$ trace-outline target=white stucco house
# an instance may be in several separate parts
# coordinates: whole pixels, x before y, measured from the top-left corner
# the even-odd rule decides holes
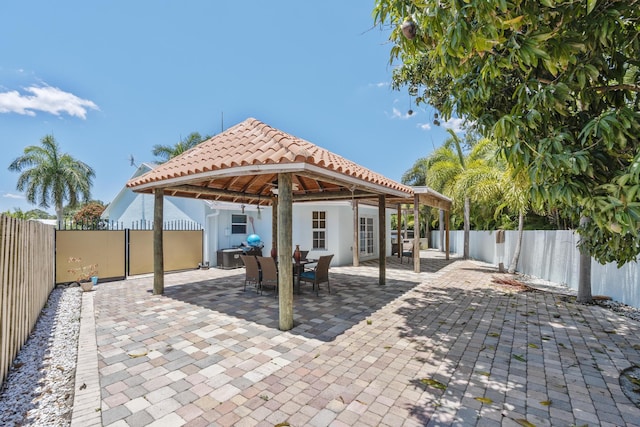
[[[165,228],[174,228],[182,225],[192,228],[199,225],[203,231],[203,262],[208,262],[210,266],[217,266],[217,251],[242,245],[250,234],[258,234],[264,244],[263,255],[268,255],[272,246],[272,207],[246,204],[212,201],[169,196],[164,196],[164,216]],[[299,245],[301,250],[309,250],[309,258],[316,258],[325,254],[333,254],[332,265],[350,265],[353,261],[354,215],[351,201],[298,202],[293,205],[292,238],[293,245]],[[137,193],[124,186],[104,211],[101,218],[120,223],[122,228],[151,228],[153,223],[154,195]],[[376,259],[379,255],[378,238],[378,207],[360,203],[358,209],[360,260]],[[396,210],[387,209],[386,222],[388,248],[383,249],[387,255],[391,255],[391,216]],[[154,168],[154,164],[142,163],[131,177],[139,177]]]

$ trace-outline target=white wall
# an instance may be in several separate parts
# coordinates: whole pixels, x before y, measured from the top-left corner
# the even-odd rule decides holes
[[[207,203],[201,200],[166,196],[164,200],[164,221],[178,220],[195,221],[205,228],[204,245],[204,260],[214,267],[217,263],[217,251],[226,248],[238,247],[247,240],[249,234],[259,234],[264,245],[263,256],[269,256],[272,245],[271,221],[272,215],[271,207],[262,208],[259,220],[256,205],[245,205],[245,212],[247,219],[247,234],[231,234],[231,223],[232,215],[242,213],[240,204],[222,203]],[[298,203],[293,205],[292,238],[293,249],[297,243],[302,250],[310,250],[309,257],[316,258],[328,254],[333,254],[332,266],[351,265],[353,261],[353,212],[350,202],[338,202]],[[119,203],[111,212],[110,219],[123,222],[124,227],[132,227],[133,222],[142,220],[153,221],[154,196],[129,192],[131,194],[123,194]],[[312,211],[325,211],[327,215],[327,250],[312,250]],[[361,257],[361,260],[376,259],[379,255],[377,250],[378,234],[378,207],[360,204],[359,209],[360,216],[374,217],[374,223],[376,252],[368,257]],[[390,256],[391,250],[390,227],[392,210],[387,210],[386,221],[388,232],[386,254]],[[125,209],[114,209],[124,205]]]
[[[319,203],[309,202],[293,204],[292,239],[292,250],[299,244],[301,250],[310,250],[308,257],[315,258],[329,254],[334,254],[331,265],[335,266],[346,265],[351,265],[353,261],[352,249],[353,245],[353,213],[350,202],[323,202]],[[263,256],[269,256],[272,245],[271,223],[272,213],[271,207],[261,208],[261,219],[257,219],[257,211],[254,205],[245,207],[245,213],[248,217],[247,234],[231,235],[231,214],[241,214],[240,206],[236,209],[210,209],[204,214],[208,219],[206,223],[207,230],[206,247],[208,252],[205,257],[213,267],[217,261],[216,250],[240,246],[253,231],[249,218],[253,218],[254,233],[259,235],[264,245]],[[312,250],[312,211],[325,211],[327,222],[327,250]],[[374,216],[374,227],[376,231],[374,238],[377,246],[378,236],[378,208],[374,206],[359,205],[359,216]],[[388,237],[386,252],[389,256],[391,250],[390,237]],[[371,257],[361,257],[362,260],[378,258],[377,250]],[[387,230],[390,230],[390,210],[387,216]]]
[[[108,219],[112,221],[121,222],[125,228],[133,228],[134,224],[144,221],[152,223],[154,216],[154,196],[149,194],[142,194],[129,191],[122,195],[117,204],[112,206],[110,210]],[[163,204],[163,222],[180,221],[195,222],[204,226],[205,213],[203,201],[199,200],[169,196],[165,196]]]
[[[577,249],[578,234],[572,231],[560,230],[524,231],[523,244],[517,268],[518,272],[565,285],[577,290],[579,277],[578,273],[579,253]],[[596,295],[606,295],[616,300],[634,307],[640,308],[640,269],[637,262],[625,264],[621,269],[614,263],[603,265],[592,259],[591,267],[592,293]],[[496,265],[500,262],[496,253],[495,232],[487,231],[470,231],[470,257]],[[518,231],[506,231],[503,263],[507,269],[513,254]],[[463,252],[464,231],[452,231],[450,235],[450,246],[451,252],[461,256]],[[439,232],[433,231],[432,237],[435,247],[441,248]]]

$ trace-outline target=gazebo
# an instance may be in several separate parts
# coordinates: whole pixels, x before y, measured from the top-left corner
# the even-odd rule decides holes
[[[379,284],[385,285],[386,257],[386,208],[412,204],[417,219],[419,204],[436,207],[446,211],[447,237],[446,253],[448,257],[448,212],[451,206],[451,200],[427,187],[413,188],[396,182],[309,142],[276,129],[253,118],[249,118],[146,173],[129,181],[126,186],[137,192],[154,194],[154,295],[164,292],[164,276],[162,235],[163,199],[164,195],[273,206],[272,240],[276,245],[279,267],[279,328],[286,331],[293,327],[292,205],[299,202],[341,200],[351,200],[354,205],[354,220],[353,253],[355,267],[359,264],[357,213],[358,202],[377,203],[379,213]],[[414,270],[420,272],[418,244],[419,234],[414,235]]]

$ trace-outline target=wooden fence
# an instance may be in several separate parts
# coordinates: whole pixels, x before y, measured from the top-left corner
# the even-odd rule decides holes
[[[0,386],[5,379],[11,364],[21,347],[25,343],[54,287],[54,263],[55,241],[54,227],[34,221],[26,221],[0,215]]]

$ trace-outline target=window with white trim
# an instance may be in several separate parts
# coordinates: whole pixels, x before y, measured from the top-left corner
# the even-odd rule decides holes
[[[231,219],[231,234],[247,234],[247,216],[243,214],[232,214]]]
[[[312,247],[315,251],[315,249],[327,249],[326,240],[326,211],[312,211]]]

